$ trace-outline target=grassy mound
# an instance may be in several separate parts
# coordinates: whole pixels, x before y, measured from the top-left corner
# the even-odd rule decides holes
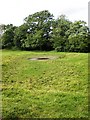
[[[2,60],[3,58],[2,65],[2,81],[3,79],[2,86],[2,102],[3,108],[2,110],[3,118],[13,119],[16,118],[73,118],[88,117],[88,88],[87,90],[88,84],[88,54],[84,53],[62,53],[51,51],[53,52],[39,52],[19,51],[15,51],[3,50],[2,55]],[[45,56],[43,57],[51,56],[55,57],[58,59],[45,60],[41,61],[39,60],[28,60],[28,58],[41,57]]]

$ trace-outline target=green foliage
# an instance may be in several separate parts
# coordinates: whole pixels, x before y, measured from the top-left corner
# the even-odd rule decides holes
[[[17,48],[22,49],[24,48],[24,45],[26,37],[28,26],[25,24],[22,25],[15,30],[14,43]]]
[[[17,28],[11,24],[9,25],[7,25],[5,29],[5,31],[1,38],[2,48],[8,48],[9,49],[13,47],[14,45],[14,34],[15,36],[14,30]]]
[[[87,24],[83,21],[76,21],[76,22],[71,24],[70,27],[70,28],[67,32],[69,35],[68,39],[69,43],[69,51],[80,52],[88,52],[88,34],[89,30],[87,26],[84,24]]]
[[[59,18],[55,20],[53,17],[54,17],[48,10],[44,10],[44,11],[37,12],[31,15],[30,15],[24,19],[24,23],[21,26],[17,27],[13,26],[12,24],[8,25],[0,25],[0,31],[2,34],[2,35],[0,34],[0,43],[2,43],[2,48],[7,48],[12,49],[10,48],[25,50],[53,50],[53,49],[57,51],[78,52],[88,52],[88,44],[90,44],[89,41],[89,30],[85,22],[80,20],[78,21],[72,22],[67,19],[65,15],[62,15],[58,17]],[[0,47],[1,49],[1,45]]]
[[[42,12],[38,12],[34,14],[29,16],[26,18],[25,19],[25,23],[29,26],[27,38],[27,42],[30,43],[29,49],[33,49],[36,50],[34,49],[41,50],[51,50],[52,48],[52,42],[50,40],[51,35],[50,37],[50,35],[52,22],[53,18],[53,14],[52,16],[48,11],[40,11]]]
[[[67,44],[68,46],[68,38],[67,40],[68,37],[66,35],[66,31],[69,30],[71,22],[69,20],[68,21],[64,15],[62,15],[54,22],[56,22],[54,26],[53,33],[53,35],[54,47],[56,51],[68,51]]]

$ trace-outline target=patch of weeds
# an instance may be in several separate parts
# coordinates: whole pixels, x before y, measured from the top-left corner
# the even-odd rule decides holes
[[[65,53],[64,55],[62,54],[57,58],[61,59],[66,57]]]

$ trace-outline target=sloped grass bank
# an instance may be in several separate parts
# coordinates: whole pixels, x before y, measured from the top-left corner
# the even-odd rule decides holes
[[[53,52],[55,51],[49,52],[39,52],[19,51],[15,51],[3,50],[2,55],[2,60],[3,58],[2,65],[2,81],[3,79],[2,86],[2,103],[3,107],[2,112],[3,118],[13,119],[22,118],[75,118],[88,117],[88,54],[86,53],[67,53]],[[42,61],[34,60],[36,61],[29,60],[29,58],[38,57],[49,56],[57,57],[57,59],[46,60]]]

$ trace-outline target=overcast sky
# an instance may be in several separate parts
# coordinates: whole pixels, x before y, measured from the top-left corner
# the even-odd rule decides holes
[[[88,4],[89,0],[0,0],[0,24],[9,24],[11,23],[17,26],[18,26],[22,24],[23,24],[23,22],[24,18],[31,14],[32,14],[39,11],[45,10],[49,10],[49,12],[53,14],[55,17],[56,19],[59,15],[64,14],[65,14],[69,20],[73,21],[78,20],[83,20],[87,22],[88,22]]]

